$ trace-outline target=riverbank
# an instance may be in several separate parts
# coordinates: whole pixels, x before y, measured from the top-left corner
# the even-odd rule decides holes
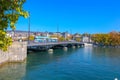
[[[0,50],[0,65],[5,64],[3,63],[14,62],[24,62],[27,56],[27,42],[15,42],[9,47],[8,51],[4,52]]]
[[[117,46],[105,45],[97,44],[93,44],[93,47],[97,47],[110,48],[120,48],[120,44],[119,46]]]

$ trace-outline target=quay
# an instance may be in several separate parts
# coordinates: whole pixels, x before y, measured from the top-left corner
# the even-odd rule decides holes
[[[77,48],[85,46],[84,45],[84,43],[82,42],[48,42],[44,43],[36,42],[28,42],[30,43],[24,42],[13,42],[13,44],[9,47],[8,51],[4,52],[0,50],[0,65],[7,62],[24,62],[26,60],[27,56],[27,52],[32,51],[43,51],[47,50],[47,51],[52,52],[55,50],[53,49],[62,48],[65,50],[66,50],[70,47],[74,48],[78,47]]]
[[[8,51],[4,52],[5,51],[0,50],[0,65],[4,63],[11,62],[22,62],[26,60],[27,56],[27,42],[13,42],[13,43],[10,47],[9,45]]]

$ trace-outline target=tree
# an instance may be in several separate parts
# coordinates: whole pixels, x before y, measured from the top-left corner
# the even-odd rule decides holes
[[[92,34],[92,39],[94,42],[99,44],[100,45],[109,45],[110,44],[110,40],[109,42],[110,38],[109,34],[94,34],[93,36]]]
[[[111,46],[120,46],[120,33],[116,32],[111,32],[107,34],[93,34],[92,37],[93,42],[100,44],[98,45]]]
[[[91,35],[89,33],[85,33],[83,34],[82,35],[82,36],[86,36],[89,37]]]
[[[24,4],[26,0],[0,0],[0,49],[4,51],[6,51],[9,45],[10,46],[12,43],[12,38],[9,36],[7,36],[7,28],[9,27],[13,30],[15,30],[16,26],[15,28],[15,24],[18,20],[20,16],[22,16],[26,18],[28,17],[28,12],[24,10],[23,9],[23,4]]]
[[[70,35],[66,37],[66,41],[72,40],[72,37],[74,36]]]
[[[60,37],[56,34],[54,34],[49,37],[51,38],[55,38]]]
[[[61,38],[60,36],[58,40],[61,41],[65,41],[65,38],[62,36]]]
[[[82,40],[79,38],[75,38],[76,41],[79,42]]]
[[[30,35],[29,38],[30,41],[33,41],[34,40],[34,36],[32,35]]]
[[[120,33],[116,32],[111,32],[109,33],[110,37],[111,45],[114,46],[119,46],[120,44]]]

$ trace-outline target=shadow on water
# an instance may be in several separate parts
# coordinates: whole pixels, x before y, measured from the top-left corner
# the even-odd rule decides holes
[[[51,76],[52,78],[52,74],[51,70],[52,71],[56,71],[56,68],[54,67],[58,67],[58,63],[62,60],[69,56],[73,54],[78,50],[77,48],[75,49],[69,48],[67,51],[62,49],[58,49],[53,51],[54,52],[46,52],[48,51],[44,52],[39,52],[31,53],[28,55],[27,62],[26,70],[26,74],[24,78],[26,80],[28,79],[29,80],[29,79],[34,80],[35,77],[37,77],[36,79],[42,79],[41,75],[42,76],[44,76],[46,75],[44,75],[47,71],[49,75],[49,71],[50,72],[51,72]],[[33,74],[37,74],[35,75],[34,76],[34,77],[29,77],[33,75]],[[53,68],[50,70],[49,69],[49,68]],[[47,74],[46,77],[47,78],[48,75]],[[44,78],[43,80],[45,80]]]
[[[28,54],[27,63],[28,68],[31,68],[35,66],[43,65],[49,63],[56,62],[54,61],[59,61],[59,59],[64,58],[72,54],[77,51],[77,49],[73,49],[71,48],[66,51],[62,49],[58,49],[53,51],[54,52],[46,52],[48,51],[44,52],[35,52]]]

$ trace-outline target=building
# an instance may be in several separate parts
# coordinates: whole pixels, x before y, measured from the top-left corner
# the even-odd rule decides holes
[[[51,38],[47,36],[35,36],[35,38],[34,42],[42,42],[40,43],[49,42],[58,42],[58,38]]]
[[[87,43],[92,42],[91,38],[87,36],[83,36],[82,38],[82,42]]]
[[[77,33],[73,35],[73,40],[80,42],[81,40],[81,35],[78,33]]]

